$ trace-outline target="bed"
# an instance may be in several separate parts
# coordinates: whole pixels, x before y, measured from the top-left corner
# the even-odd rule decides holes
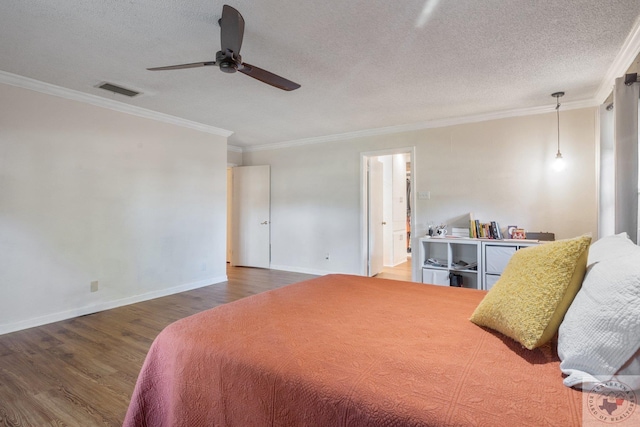
[[[554,341],[531,351],[500,333],[471,323],[468,319],[485,295],[484,291],[387,280],[348,275],[327,275],[242,299],[178,321],[166,328],[153,343],[140,373],[125,420],[124,426],[434,426],[499,425],[538,426],[548,425],[577,426],[582,423],[582,393],[564,385]]]

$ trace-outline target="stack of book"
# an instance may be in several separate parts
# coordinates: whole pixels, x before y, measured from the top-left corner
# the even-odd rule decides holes
[[[465,238],[469,236],[469,229],[465,227],[466,228],[456,227],[452,227],[451,236],[454,237]]]
[[[487,223],[482,223],[477,220],[470,220],[469,235],[470,238],[476,238],[497,239],[502,240],[503,236],[498,223],[494,221]]]

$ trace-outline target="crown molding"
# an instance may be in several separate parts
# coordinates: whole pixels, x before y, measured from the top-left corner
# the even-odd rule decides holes
[[[85,103],[112,110],[183,127],[228,138],[234,133],[231,131],[184,119],[174,116],[146,109],[90,94],[85,93],[29,78],[2,71],[0,71],[0,83],[23,88],[54,96]]]
[[[241,148],[243,152],[251,152],[286,148],[351,139],[406,132],[416,131],[433,128],[437,128],[516,117],[554,112],[556,104],[552,105],[535,107],[513,110],[494,112],[451,118],[440,119],[415,123],[380,128],[368,129],[359,131],[286,141],[277,143],[259,145]],[[593,107],[599,104],[595,99],[582,100],[564,103],[562,105],[562,110],[569,110]]]
[[[231,145],[226,146],[228,151],[244,153],[295,147],[300,146],[397,133],[416,131],[425,129],[445,127],[529,115],[541,114],[555,111],[555,105],[543,106],[442,119],[378,128],[294,140],[243,147]],[[233,132],[223,129],[183,119],[173,116],[153,111],[69,89],[6,72],[0,70],[0,83],[3,83],[98,106],[134,115],[226,137],[232,136]],[[616,60],[617,65],[609,70],[605,82],[609,79],[609,74],[617,77],[623,73],[635,58],[627,59],[631,52],[640,52],[640,25],[636,25],[632,34],[627,40],[623,49],[625,55],[624,59]],[[598,95],[591,99],[570,102],[562,104],[564,110],[593,107],[603,103],[610,91],[600,101],[600,93],[602,87],[609,88],[604,81],[599,90]],[[623,71],[618,71],[620,67],[625,67]],[[614,76],[611,81],[615,80]]]
[[[594,97],[598,104],[604,103],[612,91],[615,83],[615,79],[624,75],[637,57],[640,50],[640,19],[638,19],[626,39],[621,48],[606,74]]]

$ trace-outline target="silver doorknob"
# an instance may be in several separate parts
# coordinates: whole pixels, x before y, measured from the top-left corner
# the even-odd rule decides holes
[[[382,225],[386,225],[387,223],[383,221],[382,224]]]
[[[268,223],[268,221],[265,221],[261,222],[261,225],[267,225]]]

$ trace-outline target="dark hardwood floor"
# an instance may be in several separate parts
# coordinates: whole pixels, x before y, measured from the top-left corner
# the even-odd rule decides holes
[[[165,326],[183,317],[254,294],[314,277],[306,274],[247,268],[228,268],[228,281],[191,291],[0,336],[0,426],[121,426],[137,376],[152,341]]]

